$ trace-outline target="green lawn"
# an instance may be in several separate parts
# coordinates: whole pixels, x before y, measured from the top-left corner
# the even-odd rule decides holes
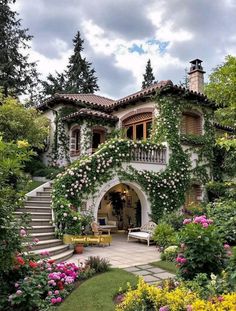
[[[111,271],[98,275],[84,282],[70,294],[64,302],[58,307],[57,311],[75,311],[79,310],[84,311],[110,311],[114,310],[114,306],[113,299],[120,287],[125,288],[127,287],[127,281],[133,286],[137,283],[137,277],[130,273],[120,269],[111,269]]]
[[[158,267],[167,271],[171,273],[172,273],[176,274],[177,270],[176,265],[175,267],[175,263],[166,261],[156,261],[158,262],[154,262],[150,264],[156,267]]]

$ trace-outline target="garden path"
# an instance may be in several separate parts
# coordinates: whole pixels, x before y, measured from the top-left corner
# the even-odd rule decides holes
[[[112,242],[110,246],[89,246],[84,248],[84,253],[80,255],[74,255],[66,262],[72,262],[77,264],[86,260],[90,256],[97,256],[108,259],[112,266],[112,267],[125,268],[137,266],[160,260],[160,254],[157,249],[155,245],[151,245],[148,247],[146,243],[135,240],[127,242],[127,234],[120,232],[112,234]]]

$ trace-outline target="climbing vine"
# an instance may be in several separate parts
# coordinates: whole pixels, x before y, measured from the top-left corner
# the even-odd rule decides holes
[[[151,217],[156,223],[163,214],[180,208],[183,204],[185,200],[185,193],[189,186],[192,180],[197,179],[203,181],[209,177],[208,167],[212,154],[211,146],[213,141],[212,137],[213,133],[212,126],[210,122],[211,116],[207,109],[203,109],[204,119],[204,135],[200,137],[188,136],[182,137],[179,131],[180,127],[182,112],[189,107],[189,102],[180,95],[168,94],[163,95],[159,93],[155,98],[158,108],[159,114],[154,122],[151,138],[146,141],[137,142],[125,139],[112,139],[101,145],[97,152],[92,155],[88,155],[81,158],[70,166],[63,174],[59,174],[54,184],[53,195],[53,206],[55,210],[56,218],[60,213],[60,221],[64,221],[62,211],[70,212],[71,207],[80,209],[83,203],[90,196],[94,196],[99,187],[117,175],[123,180],[128,180],[138,183],[147,194],[151,203]],[[170,155],[166,170],[158,172],[141,170],[136,170],[130,165],[124,170],[122,166],[122,162],[131,162],[132,158],[132,149],[141,147],[147,150],[152,150],[156,149],[161,150],[167,141]],[[196,168],[192,169],[189,157],[191,151],[197,152],[198,156],[197,164]],[[183,139],[191,141],[191,145],[187,151],[183,149],[181,143]]]

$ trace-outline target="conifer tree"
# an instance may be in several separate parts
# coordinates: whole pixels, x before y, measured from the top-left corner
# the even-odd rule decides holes
[[[38,77],[36,69],[36,64],[28,61],[28,55],[22,53],[22,49],[25,50],[29,49],[28,43],[32,38],[32,36],[28,35],[28,29],[21,29],[21,21],[18,17],[18,13],[11,9],[10,4],[15,2],[15,0],[1,0],[0,3],[0,88],[5,98],[9,95],[16,96],[30,92],[35,87],[38,82]]]
[[[155,78],[153,74],[153,70],[151,66],[151,62],[150,59],[149,59],[146,66],[146,71],[144,75],[143,74],[144,79],[142,83],[142,89],[143,89],[153,84],[155,79]]]
[[[84,41],[81,38],[79,30],[73,40],[74,48],[74,53],[69,59],[68,71],[67,92],[78,93],[93,93],[99,89],[97,82],[97,77],[93,74],[95,74],[95,70],[91,67],[91,63],[86,60],[87,59],[82,57],[81,53],[83,50],[83,45]]]

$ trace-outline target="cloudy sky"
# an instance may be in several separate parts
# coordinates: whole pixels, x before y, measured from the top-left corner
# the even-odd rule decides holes
[[[29,28],[29,33],[33,35],[32,48],[30,55],[31,59],[38,61],[38,68],[44,78],[48,73],[61,72],[66,68],[68,58],[72,52],[72,40],[78,30],[85,41],[84,46],[84,55],[92,63],[97,75],[100,88],[99,94],[113,98],[119,98],[140,89],[147,61],[150,57],[156,80],[171,80],[176,83],[183,79],[185,68],[189,68],[189,61],[196,58],[202,59],[204,68],[208,75],[215,66],[223,62],[226,55],[236,55],[236,0],[100,0],[18,0],[14,8],[19,12],[23,26]]]

